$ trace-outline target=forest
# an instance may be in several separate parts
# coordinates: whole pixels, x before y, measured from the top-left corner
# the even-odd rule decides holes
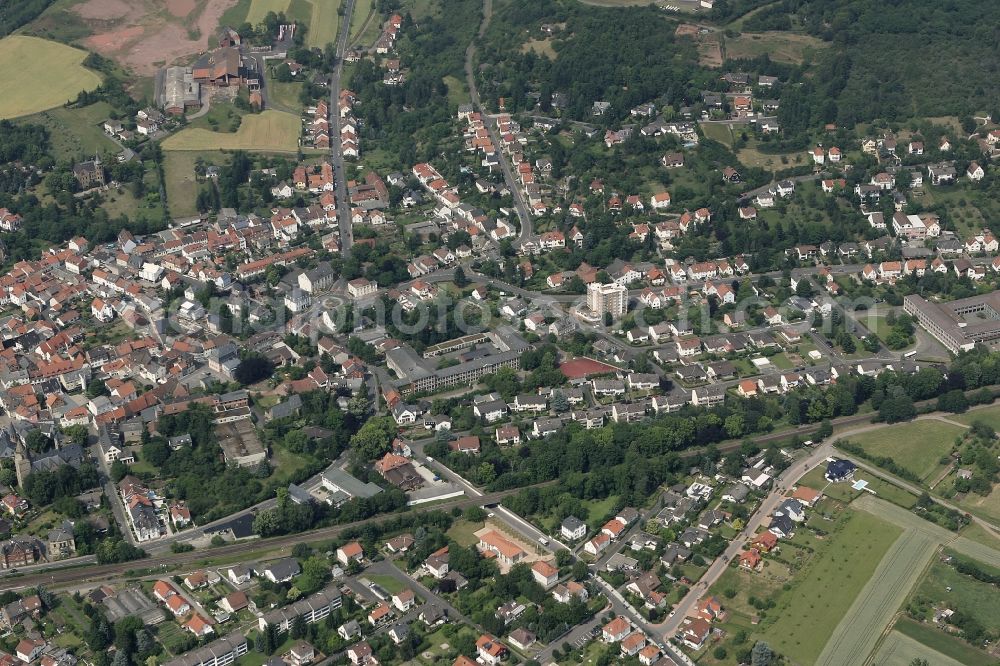
[[[39,16],[55,0],[18,0],[0,3],[0,37],[8,35]]]
[[[603,119],[612,122],[627,117],[631,108],[657,98],[679,107],[700,89],[713,87],[718,75],[698,67],[693,41],[675,39],[673,23],[656,7],[638,7],[608,11],[573,3],[559,3],[554,0],[513,0],[495,13],[479,52],[481,64],[480,83],[481,94],[495,109],[501,96],[510,112],[532,109],[537,99],[542,111],[550,111],[556,93],[565,96],[564,114],[572,119],[591,120],[593,101],[608,101],[612,106]],[[526,41],[546,38],[539,28],[542,24],[563,26],[551,38],[551,47],[556,55],[554,60],[521,47]]]

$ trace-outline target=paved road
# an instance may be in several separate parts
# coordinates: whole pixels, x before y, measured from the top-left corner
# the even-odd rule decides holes
[[[491,140],[496,148],[502,172],[507,186],[511,191],[520,224],[520,231],[515,243],[515,247],[533,236],[533,224],[531,215],[527,205],[523,189],[515,176],[511,165],[506,153],[502,150],[496,126],[495,120],[487,116],[482,106],[473,69],[476,50],[476,41],[484,35],[492,15],[492,0],[484,0],[483,7],[483,19],[477,37],[469,45],[466,52],[465,67],[466,77],[471,99],[474,106],[483,116],[485,125]]]
[[[775,480],[772,490],[762,502],[755,513],[749,518],[745,527],[731,542],[722,555],[713,562],[699,581],[675,607],[672,615],[655,627],[667,639],[671,638],[680,627],[683,620],[692,612],[696,605],[726,569],[731,561],[739,556],[746,542],[752,539],[758,529],[784,499],[785,491],[811,469],[835,452],[831,444],[825,444],[818,447],[804,460],[797,461]]]
[[[341,19],[340,33],[336,45],[336,62],[330,81],[331,147],[331,161],[334,171],[341,250],[341,255],[348,258],[353,241],[353,237],[350,208],[346,184],[347,178],[340,139],[341,121],[339,110],[339,100],[342,87],[343,57],[347,49],[351,17],[354,10],[355,0],[346,0],[345,12]]]

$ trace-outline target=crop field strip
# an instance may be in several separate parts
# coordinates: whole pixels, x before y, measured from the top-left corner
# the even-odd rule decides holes
[[[886,638],[871,661],[872,666],[910,666],[915,658],[923,658],[935,666],[963,666],[962,662],[942,653],[932,649],[916,640],[894,629]]]
[[[853,508],[863,510],[905,529],[913,529],[932,538],[939,544],[946,545],[957,552],[994,567],[1000,568],[1000,550],[991,547],[960,536],[928,521],[913,513],[888,502],[865,494],[852,503]]]
[[[13,118],[32,114],[63,105],[67,101],[76,97],[81,90],[93,90],[102,83],[101,75],[81,65],[87,52],[66,45],[34,37],[16,35],[0,39],[0,82],[4,93],[0,101],[0,118]]]
[[[926,534],[910,529],[899,537],[882,559],[874,572],[828,641],[817,662],[824,666],[852,666],[863,663],[865,659],[876,647],[880,638],[910,591],[924,571],[936,551],[937,540]]]

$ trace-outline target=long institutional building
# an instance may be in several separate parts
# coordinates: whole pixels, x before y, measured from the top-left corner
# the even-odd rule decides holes
[[[992,292],[958,300],[939,303],[931,302],[918,295],[905,296],[903,305],[904,311],[914,317],[918,323],[953,353],[972,350],[977,343],[993,347],[1000,341],[1000,292]]]

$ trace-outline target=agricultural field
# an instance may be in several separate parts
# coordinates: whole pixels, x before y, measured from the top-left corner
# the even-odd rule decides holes
[[[20,118],[19,121],[42,124],[50,129],[50,135],[54,156],[58,159],[75,159],[85,155],[92,157],[95,153],[104,154],[118,153],[120,149],[104,132],[101,125],[109,116],[111,108],[107,102],[98,102],[82,108],[67,108],[60,106],[33,115]]]
[[[1000,550],[983,542],[986,540],[973,540],[956,534],[924,519],[912,512],[867,494],[865,494],[852,503],[852,508],[862,510],[903,529],[914,529],[933,537],[939,544],[947,544],[951,550],[994,568],[1000,568]]]
[[[873,666],[910,666],[915,658],[923,658],[936,666],[963,666],[962,662],[956,660],[942,653],[936,651],[906,635],[894,630],[890,632],[884,640],[873,658]]]
[[[796,663],[815,663],[827,642],[861,591],[868,583],[882,558],[901,534],[902,530],[869,514],[850,511],[837,529],[828,535],[829,543],[820,545],[814,557],[802,571],[797,573],[789,591],[780,597],[776,620],[764,629],[764,637],[773,647]]]
[[[102,83],[99,74],[81,65],[87,55],[85,51],[35,37],[17,35],[0,39],[0,86],[5,91],[0,101],[0,119],[7,119],[33,114],[59,106],[72,99],[82,90],[93,90]]]
[[[252,0],[245,20],[253,25],[261,23],[266,15],[270,12],[278,13],[281,12],[287,12],[290,4],[290,0]]]
[[[922,646],[929,648],[928,653],[942,654],[966,666],[996,666],[996,660],[958,638],[950,636],[925,624],[918,623],[909,618],[902,618],[895,624],[895,630],[912,639]],[[938,665],[948,663],[929,660],[931,664]],[[924,654],[925,659],[932,654]]]
[[[956,438],[961,436],[966,430],[961,426],[930,419],[923,420],[870,431],[849,437],[850,441],[861,446],[865,451],[874,456],[885,456],[891,458],[904,468],[916,474],[925,483],[942,468],[940,460],[951,452]]]
[[[238,130],[234,133],[214,132],[199,128],[187,128],[164,140],[162,144],[164,150],[171,151],[238,150],[251,150],[259,152],[295,152],[298,148],[301,125],[299,118],[293,114],[271,110],[267,110],[259,114],[246,115]]]
[[[308,23],[309,29],[306,35],[307,46],[322,48],[328,43],[335,43],[340,25],[340,18],[337,12],[339,5],[339,0],[311,0],[311,17]]]
[[[891,621],[897,610],[936,552],[935,541],[932,537],[911,530],[904,533],[892,546],[878,564],[875,571],[837,627],[820,655],[819,662],[831,666],[850,666],[862,662],[875,647],[885,628]]]

